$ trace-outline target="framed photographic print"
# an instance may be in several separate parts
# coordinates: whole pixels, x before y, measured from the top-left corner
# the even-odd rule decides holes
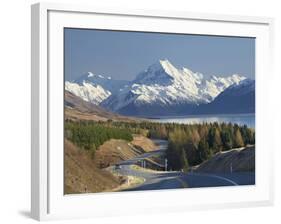
[[[251,17],[178,12],[98,9],[94,7],[40,3],[32,6],[32,206],[32,217],[40,220],[66,218],[91,217],[197,209],[269,205],[273,202],[272,175],[272,141],[268,130],[271,119],[267,93],[271,84],[272,19]]]

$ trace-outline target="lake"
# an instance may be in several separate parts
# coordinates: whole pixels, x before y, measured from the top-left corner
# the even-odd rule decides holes
[[[207,123],[211,123],[215,122],[222,123],[229,123],[229,122],[238,124],[239,125],[246,125],[251,128],[255,128],[255,114],[213,114],[211,115],[194,115],[180,116],[174,117],[176,116],[170,117],[166,117],[149,118],[149,120],[153,122],[168,123],[179,123],[186,124]]]

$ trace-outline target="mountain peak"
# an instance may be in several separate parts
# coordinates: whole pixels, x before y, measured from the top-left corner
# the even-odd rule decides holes
[[[225,80],[223,81],[227,80],[235,83],[238,83],[243,80],[247,78],[246,77],[238,74],[232,74],[234,75],[226,76],[219,76],[211,75],[209,79],[209,80],[214,81],[220,81]]]
[[[146,71],[152,71],[150,72],[156,71],[163,70],[165,71],[172,67],[173,68],[175,68],[170,62],[168,59],[161,59],[157,61],[151,65],[150,65]]]
[[[95,74],[91,72],[86,72],[84,76],[86,79],[86,77],[89,78],[94,78],[92,77],[104,79],[105,77],[104,76]]]
[[[247,79],[245,76],[237,74],[233,74],[231,77],[233,81],[234,80],[237,84],[238,83],[243,80]]]
[[[173,66],[169,60],[167,59],[160,59],[159,62],[162,66],[163,67],[169,66]]]
[[[228,89],[232,89],[245,88],[245,87],[250,90],[253,90],[255,87],[255,80],[248,78],[244,79],[243,79],[237,83],[235,83],[232,85],[228,87]]]
[[[96,75],[91,72],[87,72],[86,74],[88,78],[93,77]]]
[[[106,82],[106,80],[112,79],[108,77],[104,77],[104,76],[99,74],[99,75],[92,72],[87,72],[85,73],[81,76],[79,77],[75,80],[73,81],[76,83],[82,84],[86,82],[87,83],[101,84],[98,82]]]
[[[138,74],[134,81],[135,83],[140,84],[153,84],[166,85],[171,84],[171,80],[175,78],[175,74],[179,72],[178,71],[167,59],[161,59],[156,62],[148,67],[147,69],[142,72]]]
[[[193,71],[188,68],[184,67],[182,67],[182,69],[185,73],[189,73],[190,74],[195,73]]]

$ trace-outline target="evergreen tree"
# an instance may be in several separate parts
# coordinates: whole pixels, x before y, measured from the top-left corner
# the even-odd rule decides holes
[[[200,163],[204,161],[210,157],[210,153],[209,146],[207,141],[203,139],[201,139],[198,145],[198,150],[197,150],[199,155],[200,161]]]
[[[215,131],[214,142],[213,147],[215,151],[216,152],[221,151],[222,147],[222,143],[220,135],[219,129],[216,128]]]
[[[208,129],[206,125],[207,124],[202,124],[204,125],[200,125],[199,128],[198,132],[199,132],[200,139],[207,139],[208,135]]]
[[[193,143],[197,146],[200,140],[200,136],[198,132],[197,128],[193,128],[191,136],[192,140]]]
[[[230,131],[228,129],[224,129],[221,134],[221,138],[223,146],[223,151],[228,150],[232,148],[233,144]]]
[[[208,132],[208,141],[209,147],[213,149],[214,148],[215,136],[215,128],[211,127]]]
[[[244,142],[240,131],[239,128],[236,128],[234,132],[234,147],[240,147],[244,146]]]

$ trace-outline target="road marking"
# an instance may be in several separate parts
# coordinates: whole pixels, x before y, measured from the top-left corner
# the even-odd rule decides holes
[[[181,179],[179,178],[181,177],[176,177],[176,181],[177,180],[181,183],[183,188],[188,188],[188,184],[184,181]]]
[[[207,176],[216,178],[224,180],[236,186],[240,185],[239,184],[227,178],[212,174],[194,174],[196,175]]]
[[[235,182],[227,178],[215,175],[210,175],[219,179],[221,179],[227,181],[230,183],[231,183],[236,186],[238,186],[238,183]]]

